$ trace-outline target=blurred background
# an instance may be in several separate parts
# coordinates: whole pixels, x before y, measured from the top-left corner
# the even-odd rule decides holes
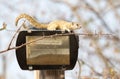
[[[84,34],[88,33],[90,34],[94,34],[98,33],[100,35],[95,35],[91,36],[87,35],[79,35],[79,52],[78,61],[74,69],[69,71],[66,71],[65,74],[66,79],[87,79],[91,78],[104,79],[120,79],[120,0],[9,0],[11,1],[5,0],[0,0],[0,28],[2,28],[3,21],[7,24],[7,28],[5,30],[1,31],[0,32],[0,51],[7,49],[9,43],[12,38],[12,37],[15,32],[19,28],[15,26],[15,20],[18,15],[22,13],[26,13],[30,15],[35,17],[39,22],[43,23],[47,23],[57,19],[60,19],[79,23],[83,26],[82,27],[81,29],[75,30],[75,32]],[[33,79],[34,75],[33,71],[25,71],[21,70],[16,60],[15,54],[15,50],[11,50],[0,54],[0,79]],[[101,34],[108,34],[113,34],[109,36],[105,36]],[[16,39],[15,39],[12,45],[13,46],[15,46],[15,43]]]

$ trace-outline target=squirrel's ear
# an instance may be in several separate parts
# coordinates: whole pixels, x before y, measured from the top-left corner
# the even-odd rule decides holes
[[[72,25],[74,25],[74,22],[72,22]]]

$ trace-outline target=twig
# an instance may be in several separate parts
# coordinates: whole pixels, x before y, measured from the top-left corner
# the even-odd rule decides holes
[[[113,68],[114,68],[118,71],[120,71],[120,68],[115,65],[112,61],[111,58],[106,58],[108,62],[109,60],[109,62]],[[116,61],[117,62],[115,59],[114,62]],[[118,62],[119,64],[119,61]]]
[[[10,49],[10,47],[14,39],[17,34],[17,32],[18,34],[20,30],[25,22],[25,20],[23,23],[18,29],[13,36],[9,44],[7,49]]]
[[[85,24],[84,19],[83,21],[84,17],[83,19],[79,14],[77,10],[79,10],[79,6],[78,5],[76,6],[72,6],[68,1],[64,0],[59,2],[65,3],[68,7],[69,6],[74,16],[77,17],[78,21],[81,22],[81,25]]]
[[[2,28],[0,28],[0,31],[6,29],[7,24],[4,22],[2,26]]]
[[[48,38],[56,36],[62,36],[63,34],[54,34],[55,35],[44,36],[34,40],[23,44],[19,46],[13,47],[10,48],[2,51],[0,51],[0,53],[8,52],[7,51],[20,48],[24,46],[32,43],[45,38]],[[66,35],[68,34],[64,34],[65,35]],[[73,34],[72,32],[71,34]]]
[[[110,8],[104,12],[103,15],[104,15],[109,12],[112,11],[112,8]],[[119,9],[120,8],[120,4],[116,4],[118,5],[114,5],[115,10],[116,9]]]
[[[83,0],[81,1],[85,3],[84,4],[88,7],[87,8],[92,11],[95,15],[96,17],[97,15],[97,17],[108,31],[112,33],[114,32],[109,28],[109,27],[105,21],[100,14],[100,13],[95,10],[91,5],[86,2],[88,1]],[[86,24],[83,20],[84,18],[81,19],[81,17],[77,11],[80,7],[79,6],[75,6],[75,7],[71,5],[71,4],[66,1],[59,1],[62,2],[66,3],[66,5],[68,5],[73,13],[82,24],[82,25],[85,24]],[[120,38],[116,35],[115,34],[114,38],[116,41],[120,41]]]
[[[110,68],[110,65],[118,70],[120,69],[116,67],[110,60],[111,59],[109,59],[102,54],[102,50],[101,49],[98,45],[97,41],[95,41],[97,40],[93,41],[95,45],[95,49],[98,50],[96,52],[98,56],[102,59],[105,64],[106,68]]]
[[[115,16],[118,20],[119,25],[120,23],[120,15],[117,13],[119,13],[116,9],[114,4],[112,0],[108,0],[108,3],[111,8],[115,14]]]
[[[8,49],[1,51],[0,52],[1,53],[7,52],[7,51],[20,48],[26,45],[30,44],[34,42],[36,42],[40,40],[45,38],[49,38],[57,36],[70,35],[82,35],[83,37],[83,35],[87,36],[91,36],[98,35],[99,37],[99,34],[95,34],[83,33],[67,33],[63,34],[55,34],[47,36],[39,37],[39,38],[29,42],[27,42],[19,46],[13,47],[9,47]],[[109,35],[113,35],[111,34],[101,34],[100,35],[106,36]],[[10,43],[9,46],[11,45]],[[13,38],[14,40],[14,37]]]
[[[109,66],[109,62],[105,56],[103,54],[101,49],[98,44],[96,40],[94,40],[93,43],[94,43],[94,47],[96,50],[96,52],[95,52],[101,59],[104,63],[106,68],[107,68],[111,67]]]
[[[91,11],[97,16],[104,26],[109,32],[113,33],[113,32],[106,23],[99,13],[89,4],[88,4],[86,0],[82,0]]]
[[[103,75],[95,70],[94,69],[93,67],[92,67],[81,59],[79,59],[82,63],[89,67],[96,75],[101,76]]]
[[[82,68],[81,70],[82,66],[81,68],[82,64],[79,60],[77,60],[79,65],[79,70],[78,79],[80,79]]]

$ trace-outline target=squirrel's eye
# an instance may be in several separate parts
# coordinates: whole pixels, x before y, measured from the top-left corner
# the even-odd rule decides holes
[[[79,26],[79,24],[75,24],[78,26]]]
[[[72,25],[74,25],[74,22],[72,22]]]

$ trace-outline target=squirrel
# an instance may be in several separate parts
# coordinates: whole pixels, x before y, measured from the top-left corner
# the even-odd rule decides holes
[[[68,31],[69,32],[73,30],[81,28],[81,25],[77,23],[64,21],[65,20],[56,20],[49,23],[48,24],[40,23],[34,19],[34,18],[27,14],[23,13],[24,14],[20,14],[16,19],[15,23],[16,27],[18,25],[18,21],[23,18],[27,19],[33,27],[38,28],[44,28],[48,30],[55,30],[60,29],[62,31]]]

